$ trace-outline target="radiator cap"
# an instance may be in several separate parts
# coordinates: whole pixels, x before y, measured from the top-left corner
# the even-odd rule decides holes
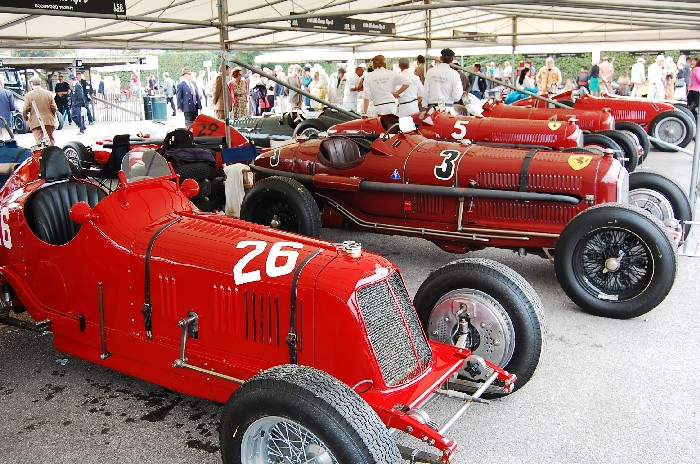
[[[353,258],[358,258],[362,256],[362,251],[361,244],[354,241],[344,241],[341,247],[344,252]]]

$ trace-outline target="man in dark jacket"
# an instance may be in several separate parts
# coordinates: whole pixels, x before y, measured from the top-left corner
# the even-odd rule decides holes
[[[91,98],[94,93],[91,82],[84,79],[84,75],[81,71],[77,76],[83,88],[86,100],[87,117],[90,125],[94,124],[94,118],[90,107],[91,105]]]
[[[200,109],[202,108],[196,82],[192,81],[191,70],[186,66],[182,71],[183,80],[178,85],[176,93],[177,99],[177,104],[179,111],[184,113],[186,127],[190,126],[197,116]]]
[[[58,76],[58,81],[54,87],[55,97],[55,102],[59,113],[61,118],[68,119],[70,125],[70,112],[69,103],[70,85],[68,82],[64,82],[64,77],[61,73]]]
[[[87,101],[83,87],[77,79],[75,75],[72,73],[69,77],[70,84],[72,89],[71,96],[70,112],[72,121],[76,123],[80,130],[78,134],[80,135],[84,134],[85,128],[85,121],[82,112],[82,108],[87,107]]]
[[[468,91],[480,99],[484,98],[484,96],[486,89],[486,81],[483,77],[470,74],[469,76]],[[480,75],[482,74],[480,62],[473,65],[473,72]]]

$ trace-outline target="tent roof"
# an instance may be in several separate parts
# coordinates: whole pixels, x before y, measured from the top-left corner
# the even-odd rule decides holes
[[[245,2],[228,0],[228,31],[231,50],[275,50],[323,47],[329,49],[372,53],[445,47],[552,46],[557,44],[682,41],[691,47],[700,46],[700,25],[692,20],[700,11],[700,4],[694,2],[639,0],[634,2],[614,0],[513,0],[507,1],[485,0],[249,0]],[[28,48],[185,49],[219,49],[218,0],[126,0],[127,16],[83,14],[79,17],[56,11],[40,11],[28,8],[0,7],[0,48]],[[338,22],[349,16],[356,19],[396,23],[396,35],[346,33],[341,31],[291,30],[289,18],[293,14],[298,18],[330,18]],[[430,16],[431,43],[426,43],[426,20]]]

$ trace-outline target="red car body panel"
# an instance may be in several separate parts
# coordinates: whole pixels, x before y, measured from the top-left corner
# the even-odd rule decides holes
[[[478,117],[453,115],[449,113],[436,111],[429,115],[422,113],[414,115],[413,119],[420,133],[427,138],[434,139],[446,139],[457,140],[468,139],[474,142],[485,142],[495,144],[536,145],[559,149],[579,147],[582,139],[582,132],[573,121],[562,122],[554,121],[536,121],[512,119],[493,119]],[[332,126],[328,131],[329,134],[380,134],[386,131],[386,126],[396,118],[381,116],[379,117],[354,120]]]
[[[361,288],[386,282],[399,272],[393,264],[381,256],[364,251],[359,258],[349,256],[340,246],[226,217],[199,212],[181,190],[175,174],[128,184],[123,177],[119,188],[99,201],[72,241],[59,246],[42,241],[29,226],[25,211],[33,194],[46,183],[39,176],[38,152],[16,171],[0,191],[2,242],[0,249],[0,283],[8,284],[35,321],[49,319],[57,350],[186,394],[225,403],[238,385],[213,373],[246,380],[271,366],[290,363],[290,349],[284,341],[290,329],[293,275],[298,263],[310,259],[299,272],[296,287],[296,331],[298,335],[298,363],[324,370],[350,386],[370,378],[374,387],[362,395],[387,425],[398,427],[425,441],[432,440],[443,453],[443,462],[447,464],[457,444],[396,408],[396,404],[418,406],[462,366],[471,351],[429,341],[432,357],[394,385],[386,382],[356,294]],[[173,362],[180,357],[182,331],[179,322],[193,312],[198,314],[198,338],[187,338],[187,363],[204,368],[204,373],[176,367]],[[148,280],[152,309],[152,338],[148,337],[142,313]],[[105,340],[110,355],[104,358],[101,348],[100,300],[103,304]],[[488,363],[511,390],[516,376]],[[408,342],[417,343],[410,331],[407,326]],[[406,354],[407,360],[418,354],[414,351]]]
[[[559,233],[572,218],[591,204],[618,201],[618,180],[624,168],[610,156],[566,153],[538,150],[529,161],[526,192],[565,194],[582,200],[577,204],[470,197],[366,190],[361,188],[362,182],[456,188],[472,188],[518,192],[524,161],[531,150],[482,146],[453,142],[430,140],[417,133],[397,135],[387,140],[377,139],[359,163],[348,167],[328,165],[319,154],[322,140],[311,140],[264,152],[254,162],[257,179],[274,174],[296,174],[311,180],[307,186],[324,204],[323,221],[326,227],[341,227],[344,218],[350,218],[354,226],[373,231],[425,237],[448,251],[462,252],[486,246],[510,248],[552,248]],[[454,154],[450,176],[442,175],[450,154]]]
[[[666,111],[675,111],[674,104],[665,102],[640,98],[623,97],[610,95],[596,96],[586,94],[575,100],[574,109],[578,110],[595,111],[608,110],[617,121],[634,122],[648,129],[650,122],[659,114]],[[519,106],[529,106],[541,108],[547,108],[548,102],[532,97],[513,103]],[[574,101],[571,90],[548,97],[555,101],[564,100]]]
[[[576,107],[572,109],[558,108],[549,108],[543,105],[539,106],[539,99],[537,105],[528,104],[524,99],[517,102],[517,104],[507,105],[501,101],[490,100],[483,105],[483,111],[482,115],[486,117],[520,119],[559,121],[568,121],[573,118],[582,130],[594,132],[613,129],[615,118],[604,108],[580,108]]]

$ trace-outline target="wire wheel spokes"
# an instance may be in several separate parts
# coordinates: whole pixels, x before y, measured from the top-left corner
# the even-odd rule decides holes
[[[578,262],[576,267],[580,270],[580,280],[587,285],[590,291],[595,294],[604,293],[615,299],[624,299],[632,297],[649,285],[653,272],[653,259],[649,247],[636,235],[625,229],[601,229],[591,232],[577,247]]]
[[[243,440],[243,447],[249,451],[245,455],[249,458],[251,463],[262,464],[337,464],[337,461],[322,440],[309,430],[296,422],[286,418],[272,416],[258,419],[246,430]]]

